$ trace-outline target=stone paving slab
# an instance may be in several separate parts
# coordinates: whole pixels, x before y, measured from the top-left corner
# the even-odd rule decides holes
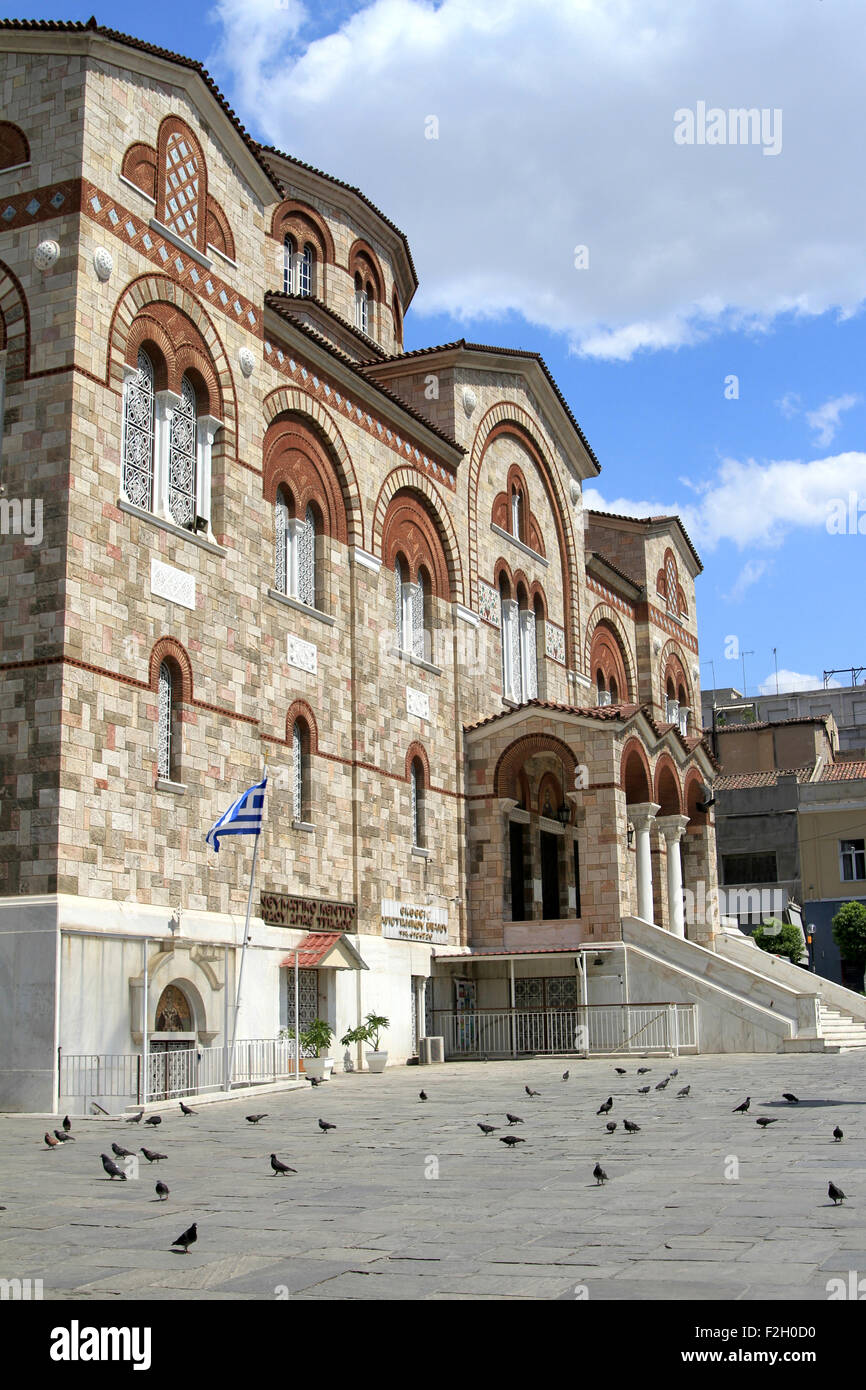
[[[570,1062],[571,1081],[562,1084],[559,1059],[391,1069],[380,1077],[335,1074],[324,1095],[311,1089],[267,1097],[269,1117],[254,1129],[244,1121],[250,1099],[226,1102],[188,1119],[168,1105],[156,1136],[114,1119],[73,1119],[75,1143],[51,1152],[41,1143],[47,1120],[1,1115],[0,1119],[0,1278],[42,1278],[46,1300],[231,1299],[374,1300],[573,1300],[585,1285],[590,1299],[823,1300],[833,1275],[866,1274],[866,1057],[854,1052],[837,1056],[693,1057]],[[98,1158],[113,1142],[132,1148],[144,1143],[168,1155],[157,1167],[140,1162],[138,1180],[108,1181]],[[636,1086],[662,1078],[677,1065],[676,1086],[692,1085],[688,1101],[667,1091],[640,1098]],[[170,1250],[171,1241],[194,1220],[200,1237],[188,1256]],[[614,1097],[612,1136],[596,1111],[608,1094]],[[271,1151],[299,1171],[285,1178],[271,1175]],[[850,1195],[838,1208],[826,1196],[831,1178]],[[154,1199],[158,1176],[172,1189],[166,1204]],[[527,1141],[510,1151],[497,1141],[508,1132]],[[748,1093],[753,1097],[749,1116],[730,1113]],[[611,1180],[598,1186],[591,1175],[600,1160]],[[779,1118],[764,1132],[753,1121],[762,1112]],[[502,1128],[486,1137],[475,1126],[479,1118]],[[317,1129],[319,1115],[339,1127],[326,1137]],[[624,1117],[642,1125],[636,1136],[624,1133]],[[785,1089],[802,1097],[798,1107],[780,1100]],[[523,1117],[524,1124],[507,1127],[506,1109]],[[836,1122],[846,1131],[842,1145],[832,1142]],[[532,1101],[522,1091],[527,1082],[542,1093]],[[653,1068],[647,1078],[636,1078],[638,1064]],[[417,1102],[422,1084],[431,1100]]]

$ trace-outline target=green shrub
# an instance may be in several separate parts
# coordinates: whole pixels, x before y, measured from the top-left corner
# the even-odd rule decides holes
[[[842,906],[832,919],[832,935],[840,950],[840,954],[845,960],[861,964],[866,963],[866,906],[859,902],[849,901]]]
[[[799,928],[793,925],[783,923],[774,919],[763,924],[753,935],[755,942],[761,949],[773,954],[788,958],[795,964],[799,962],[805,950],[802,936]]]

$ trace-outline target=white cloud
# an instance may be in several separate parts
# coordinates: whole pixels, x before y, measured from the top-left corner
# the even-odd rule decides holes
[[[778,673],[778,693],[782,694],[800,691],[811,691],[821,689],[823,685],[823,678],[816,675],[800,673],[781,668]],[[777,693],[777,677],[774,670],[758,687],[758,694],[763,695],[773,695]],[[838,688],[841,683],[832,678],[827,682],[828,688]]]
[[[731,0],[538,0],[529,8],[515,0],[374,0],[323,34],[333,9],[272,0],[217,0],[220,45],[209,61],[243,117],[264,139],[364,189],[410,236],[422,284],[415,306],[425,312],[447,311],[465,320],[510,312],[564,334],[578,353],[615,360],[689,344],[722,329],[764,330],[778,314],[854,313],[866,294],[866,263],[853,229],[866,222],[866,181],[851,175],[861,162],[861,126],[842,115],[861,108],[862,78],[859,49],[851,40],[861,18],[860,0],[788,0],[782,24],[776,7]],[[754,145],[676,145],[674,111],[711,106],[782,110],[782,151],[770,159]],[[574,269],[577,245],[589,247],[589,268]],[[424,139],[427,116],[439,119],[439,139]]]
[[[799,393],[788,391],[776,404],[785,418],[792,418],[801,411],[801,398]]]
[[[829,400],[813,412],[807,412],[806,418],[811,429],[818,432],[816,447],[826,447],[832,442],[840,423],[840,416],[842,412],[850,409],[862,399],[857,394],[847,394]]]
[[[842,503],[842,511],[847,517],[852,493],[866,505],[866,452],[849,452],[806,463],[799,461],[722,460],[710,482],[700,490],[699,501],[670,499],[667,503],[619,498],[608,502],[594,485],[583,490],[587,508],[639,516],[678,514],[697,547],[712,550],[722,541],[733,542],[740,550],[755,546],[776,548],[793,529],[826,529],[831,505]],[[746,590],[750,572],[745,569],[735,583],[730,598]]]
[[[741,602],[747,591],[764,576],[768,568],[768,562],[763,560],[756,560],[750,559],[742,567],[730,591],[725,597],[732,602]]]

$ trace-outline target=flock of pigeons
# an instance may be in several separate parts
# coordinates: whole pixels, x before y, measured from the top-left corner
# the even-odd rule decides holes
[[[102,1167],[110,1179],[127,1180],[127,1171],[115,1160],[136,1159],[138,1154],[114,1142],[110,1145],[115,1159],[105,1153],[101,1154]],[[62,1128],[44,1134],[45,1145],[52,1150],[75,1140],[70,1119],[67,1115],[62,1122]],[[172,1243],[172,1248],[179,1248],[186,1254],[197,1239],[197,1222],[193,1224]],[[284,1176],[298,1172],[272,1152],[269,1158],[273,1176]],[[167,1154],[141,1146],[140,1150],[149,1164],[167,1160]],[[827,1192],[835,1207],[846,1199],[846,1194],[830,1180]],[[527,1141],[511,1133],[501,1136],[499,1141],[511,1150]],[[610,1178],[598,1160],[593,1170],[596,1185],[603,1185]],[[665,1091],[670,1082],[678,1076],[680,1070],[676,1068],[653,1087],[658,1092]],[[171,1189],[161,1180],[156,1180],[155,1190],[159,1201],[167,1201]],[[622,1122],[623,1129],[629,1136],[640,1132],[642,1126],[625,1117]],[[614,1098],[610,1096],[598,1107],[597,1116],[608,1116],[614,1105]],[[501,1127],[478,1121],[477,1126],[486,1137],[497,1132]],[[521,1116],[505,1111],[509,1129],[525,1123]],[[777,1121],[777,1117],[759,1116],[755,1123],[763,1130]],[[752,1097],[748,1097],[731,1112],[735,1114],[747,1114],[750,1108]],[[254,1126],[268,1117],[268,1112],[246,1115],[247,1122]],[[160,1114],[153,1114],[143,1122],[155,1130],[163,1122]],[[318,1127],[323,1134],[336,1129],[336,1125],[319,1118]],[[676,1091],[676,1099],[688,1099],[692,1087],[688,1084]],[[125,1121],[129,1124],[141,1124],[145,1111],[140,1110]],[[542,1093],[525,1084],[524,1090],[530,1101],[540,1097]],[[799,1097],[786,1091],[782,1098],[790,1105],[800,1104]],[[835,1143],[842,1142],[845,1133],[837,1124],[832,1132]],[[180,1110],[185,1117],[199,1113],[180,1100]],[[611,1136],[618,1127],[617,1121],[606,1119],[605,1129]],[[645,1096],[653,1089],[651,1082],[638,1088],[638,1095]],[[652,1071],[650,1067],[638,1067],[636,1075],[642,1077]],[[620,1078],[628,1075],[627,1069],[618,1066],[613,1069]],[[422,1089],[419,1094],[420,1102],[428,1102],[429,1096]],[[571,1073],[567,1069],[562,1075],[561,1082],[568,1082]]]
[[[112,1141],[113,1160],[106,1152],[100,1155],[103,1168],[109,1179],[129,1180],[126,1168],[114,1160],[137,1159],[137,1153]],[[61,1129],[45,1133],[44,1142],[49,1149],[55,1149],[69,1142],[75,1142],[75,1137],[71,1133],[72,1124],[68,1115],[63,1118]],[[197,1222],[193,1224],[171,1243],[173,1249],[179,1247],[186,1254],[197,1239]],[[270,1154],[270,1163],[273,1175],[293,1174],[298,1171],[281,1161],[274,1152]],[[140,1151],[149,1163],[158,1163],[168,1158],[167,1154],[141,1146]],[[161,1179],[154,1186],[159,1201],[167,1201],[171,1190]],[[143,1122],[155,1129],[163,1122],[160,1114],[153,1114]],[[321,1132],[326,1134],[338,1127],[334,1124],[319,1118],[318,1125]],[[269,1116],[264,1112],[246,1116],[248,1123],[255,1125]],[[125,1119],[127,1124],[140,1124],[144,1115],[143,1109]],[[197,1111],[180,1101],[179,1105],[183,1116],[197,1115]]]

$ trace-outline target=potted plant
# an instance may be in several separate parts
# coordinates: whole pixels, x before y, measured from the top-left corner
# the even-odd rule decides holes
[[[368,1042],[372,1043],[372,1050],[366,1052],[367,1070],[377,1073],[384,1071],[387,1061],[388,1053],[379,1049],[380,1033],[389,1027],[389,1019],[371,1012],[367,1015],[364,1023],[349,1031],[341,1038],[341,1045],[347,1047],[353,1044]]]
[[[333,1030],[326,1021],[316,1018],[307,1028],[300,1033],[300,1046],[305,1051],[312,1051],[314,1055],[304,1057],[303,1062],[305,1075],[321,1080],[327,1079],[333,1069],[334,1061],[330,1058],[324,1058],[320,1054],[330,1046],[333,1036]],[[290,1028],[284,1031],[289,1038],[294,1038],[294,1029]]]

